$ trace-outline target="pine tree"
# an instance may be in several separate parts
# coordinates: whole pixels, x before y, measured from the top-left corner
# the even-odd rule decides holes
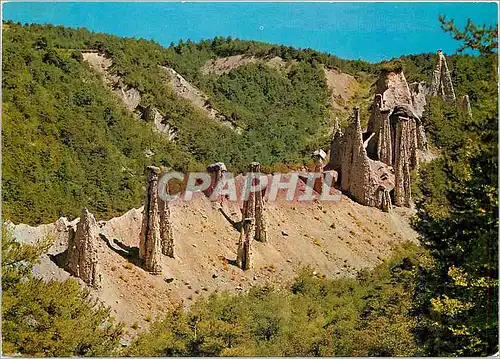
[[[42,357],[73,356],[108,356],[113,354],[122,333],[122,324],[115,324],[108,309],[90,298],[88,291],[82,290],[75,280],[57,281],[46,282],[33,276],[31,272],[33,265],[37,263],[39,256],[51,245],[49,239],[35,245],[20,244],[3,227],[2,238],[2,350],[4,354]]]
[[[474,111],[480,118],[472,119],[455,113],[440,123],[434,122],[438,139],[442,143],[440,164],[428,168],[435,173],[426,180],[437,179],[446,183],[425,183],[422,188],[440,187],[441,191],[434,191],[420,202],[416,226],[422,237],[422,244],[431,251],[434,261],[434,265],[422,268],[420,290],[416,298],[416,312],[420,318],[416,333],[427,355],[440,356],[481,356],[490,355],[498,351],[498,160],[497,152],[498,118],[495,95],[491,99],[472,104],[482,111]],[[477,28],[469,21],[464,31],[457,30],[452,21],[446,22],[444,17],[440,17],[444,30],[452,32],[457,40],[466,41],[462,48],[478,49],[485,56],[492,56],[496,46],[496,34],[483,28]],[[433,203],[446,203],[446,211],[429,211]],[[496,85],[496,72],[491,72],[488,83]],[[488,90],[483,86],[482,91]]]

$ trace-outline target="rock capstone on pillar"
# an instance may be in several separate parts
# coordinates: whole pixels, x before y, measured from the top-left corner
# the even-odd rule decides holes
[[[315,161],[315,170],[314,168],[315,173],[319,174],[319,178],[315,180],[313,188],[316,193],[321,194],[322,194],[323,187],[324,183],[324,176],[323,172],[324,168],[324,161],[326,157],[326,153],[322,150],[318,150],[314,151],[313,156],[313,157]]]
[[[147,183],[146,196],[142,224],[139,251],[140,258],[142,259],[145,269],[153,274],[157,274],[161,273],[161,257],[163,244],[162,241],[162,229],[158,191],[158,179],[160,172],[159,167],[147,166]],[[162,210],[165,217],[165,207]],[[167,249],[167,245],[164,247]]]
[[[68,268],[71,274],[81,279],[87,284],[95,288],[99,288],[101,284],[101,275],[98,260],[98,247],[97,243],[99,236],[99,229],[94,217],[85,207],[75,230],[70,227],[68,251]]]
[[[381,107],[390,109],[399,104],[412,104],[412,95],[402,68],[391,71],[382,71],[382,72],[377,81],[375,87],[375,93],[382,95],[382,105]],[[370,124],[368,127],[370,133]]]
[[[211,179],[211,183],[208,189],[204,191],[205,195],[212,200],[217,200],[220,196],[220,192],[222,189],[220,185],[222,184],[221,179],[222,181],[224,175],[227,171],[226,165],[222,162],[217,162],[206,167],[207,171],[210,175]],[[219,199],[222,200],[222,198]]]

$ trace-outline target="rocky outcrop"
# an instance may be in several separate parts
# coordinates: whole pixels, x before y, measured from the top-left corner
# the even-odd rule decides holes
[[[210,100],[205,94],[190,83],[182,76],[173,69],[165,66],[159,67],[164,71],[168,79],[168,84],[175,93],[188,101],[197,108],[204,112],[209,118],[220,121],[223,124],[233,129],[237,132],[241,132],[232,119],[220,114],[217,110],[212,107]]]
[[[167,76],[169,82],[169,86],[173,89],[175,93],[184,98],[194,105],[198,108],[202,110],[212,119],[216,119],[218,112],[211,107],[210,103],[209,98],[198,89],[192,85],[182,76],[173,69],[165,66],[162,66],[161,68]]]
[[[159,167],[149,166],[147,169],[147,181],[146,198],[144,208],[140,238],[139,255],[143,262],[144,268],[148,271],[154,274],[160,274],[162,269],[161,262],[161,258],[163,246],[161,232],[161,218],[159,208],[160,206],[158,192],[158,179],[160,172]]]
[[[67,266],[70,273],[81,279],[87,284],[95,288],[99,288],[101,284],[101,274],[99,269],[98,256],[98,252],[99,228],[93,215],[85,208],[75,229],[69,226],[68,254],[67,255],[68,262]]]
[[[424,129],[420,119],[425,108],[426,102],[426,96],[430,93],[424,82],[417,82],[408,86],[402,69],[389,72],[383,72],[377,82],[376,89],[376,93],[372,107],[372,111],[367,130],[368,133],[375,132],[372,146],[368,146],[368,151],[370,158],[376,159],[393,166],[395,159],[395,148],[394,141],[396,128],[395,123],[396,116],[407,116],[411,121],[411,128],[415,135],[416,145],[411,147],[416,151],[416,149],[423,151],[427,150],[427,142]],[[389,143],[389,129],[390,131],[391,143]],[[391,126],[387,126],[389,118]],[[388,154],[392,151],[392,155]]]
[[[472,111],[469,97],[468,95],[464,95],[462,98],[461,104],[460,108],[462,112],[471,118],[472,118]]]
[[[412,95],[404,74],[402,68],[394,71],[383,71],[377,80],[375,93],[381,95],[383,102],[382,107],[387,108],[392,108],[397,105],[404,104],[412,104]]]
[[[407,83],[402,68],[394,71],[386,71],[382,73],[376,84],[376,92],[372,106],[367,132],[361,133],[359,122],[359,113],[356,108],[353,122],[346,130],[344,135],[340,130],[336,131],[331,144],[330,162],[327,167],[339,171],[340,183],[340,188],[354,197],[359,203],[380,208],[385,211],[390,211],[392,207],[391,197],[396,205],[408,207],[412,205],[411,192],[410,188],[412,171],[418,170],[420,160],[427,151],[427,142],[425,132],[419,116],[423,113],[426,102],[425,96],[428,91],[423,83],[416,83],[411,86],[411,91]]]
[[[177,129],[168,123],[167,119],[154,106],[144,107],[140,106],[141,98],[141,94],[137,89],[124,84],[121,77],[112,72],[112,60],[97,52],[93,51],[81,52],[85,61],[97,72],[102,76],[105,83],[113,88],[114,92],[123,103],[127,109],[137,117],[154,124],[156,130],[167,137],[172,142],[177,136]]]
[[[112,60],[97,52],[82,52],[83,59],[96,71],[103,76],[104,81],[113,88],[115,93],[123,102],[129,111],[135,111],[141,100],[141,96],[138,90],[125,85],[123,83],[120,76],[116,75],[112,70]]]
[[[120,77],[115,74],[111,73],[112,60],[99,53],[96,51],[83,51],[82,54],[84,61],[88,63],[91,67],[93,69],[102,76],[105,83],[112,86],[116,84],[120,81]]]
[[[209,60],[205,63],[201,69],[202,74],[207,75],[212,74],[219,75],[226,74],[239,67],[254,63],[262,64],[277,70],[285,70],[289,69],[291,65],[295,64],[296,60],[285,61],[279,56],[263,58],[258,58],[254,56],[242,55],[234,55],[232,56]]]
[[[412,202],[411,197],[411,192],[406,184],[411,182],[410,174],[412,170],[418,170],[420,159],[428,150],[425,132],[420,117],[424,110],[428,91],[424,83],[418,83],[412,84],[411,89],[406,85],[406,81],[402,70],[397,70],[398,74],[382,74],[382,80],[378,81],[377,91],[382,91],[375,95],[372,111],[367,131],[373,131],[375,135],[367,147],[368,154],[371,159],[378,160],[390,166],[395,168],[395,182],[397,190],[393,195],[395,204],[399,206],[410,206]],[[381,85],[389,83],[397,89],[386,88]],[[389,101],[384,97],[389,95]]]
[[[142,108],[142,116],[145,121],[153,123],[156,131],[166,136],[169,141],[175,140],[178,136],[178,132],[176,128],[170,124],[166,118],[160,113],[156,107],[152,106],[147,106],[149,107]]]
[[[141,100],[141,96],[139,92],[139,91],[134,88],[126,86],[124,87],[119,87],[114,90],[116,91],[114,91],[123,102],[129,111],[134,111],[138,106]]]
[[[207,61],[202,68],[201,71],[205,76],[211,74],[220,75],[228,73],[232,70],[251,63],[255,63],[259,60],[253,56],[237,55],[226,57]]]
[[[418,117],[422,116],[426,106],[427,102],[427,97],[430,92],[428,86],[425,82],[421,81],[422,82],[415,82],[409,85],[410,90],[412,98],[412,102],[415,113]]]
[[[359,115],[359,108],[355,107],[351,125],[347,129],[340,142],[339,150],[332,156],[340,158],[340,168],[338,168],[340,175],[340,188],[355,198],[359,203],[370,206],[381,208],[384,197],[382,194],[385,190],[391,191],[394,186],[394,177],[389,166],[383,162],[372,160],[368,157],[367,152],[363,143],[363,136],[361,131]]]
[[[431,85],[431,94],[434,96],[440,96],[444,100],[451,103],[455,101],[456,99],[450,72],[448,68],[446,60],[442,50],[438,50],[437,53],[438,59],[433,74]]]

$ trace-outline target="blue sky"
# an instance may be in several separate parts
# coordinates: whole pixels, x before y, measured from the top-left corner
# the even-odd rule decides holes
[[[496,24],[498,7],[496,3],[437,3],[289,3],[194,3],[190,2],[150,3],[133,2],[123,3],[31,3],[13,2],[3,4],[3,19],[31,23],[48,23],[73,27],[85,27],[92,31],[103,32],[122,36],[152,39],[166,46],[181,39],[199,40],[216,36],[230,36],[304,48],[309,47],[349,59],[362,59],[373,62],[413,53],[434,52],[440,47],[447,54],[455,53],[458,44],[450,35],[442,32],[437,17],[439,13],[454,19],[458,25],[463,26],[469,17],[477,24]]]

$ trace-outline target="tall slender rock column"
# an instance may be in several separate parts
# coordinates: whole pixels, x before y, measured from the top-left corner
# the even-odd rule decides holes
[[[174,241],[171,221],[170,218],[170,210],[168,202],[163,201],[161,198],[158,198],[160,219],[160,233],[162,248],[162,254],[169,257],[174,258]]]
[[[329,160],[328,167],[340,173],[341,168],[342,158],[342,153],[344,146],[344,139],[345,141],[344,135],[339,126],[336,125],[330,146],[330,156]]]
[[[242,225],[242,229],[238,248],[237,261],[237,265],[244,270],[251,268],[251,244],[254,239],[263,242],[267,242],[267,220],[265,212],[265,208],[263,198],[263,190],[259,190],[254,192],[250,192],[247,199],[243,202]],[[248,175],[255,173],[260,173],[261,170],[260,163],[254,161],[249,167],[249,171]]]
[[[389,110],[385,110],[381,112],[381,115],[378,140],[377,145],[377,152],[379,160],[384,163],[388,165],[392,165],[392,148],[391,129],[389,116],[390,112]]]
[[[450,72],[448,68],[446,60],[441,50],[438,50],[437,53],[438,58],[435,69],[433,75],[431,86],[431,94],[434,96],[441,96],[445,101],[450,102],[454,102],[456,99]]]
[[[372,115],[374,120],[373,125],[376,136],[375,140],[377,145],[376,151],[377,159],[382,162],[386,163],[388,165],[392,165],[392,150],[391,127],[389,117],[391,110],[385,107],[382,95],[376,93],[374,104],[374,112]]]
[[[422,151],[427,151],[428,149],[428,145],[424,127],[421,121],[417,121],[417,148]]]
[[[144,266],[146,270],[154,274],[161,273],[162,235],[161,237],[161,216],[159,210],[158,183],[158,178],[160,171],[159,167],[147,166],[147,186],[143,217],[139,250],[140,257],[143,261]]]
[[[373,177],[368,156],[364,147],[363,142],[360,122],[359,107],[355,106],[354,109],[354,121],[352,127],[352,157],[349,190],[356,200],[363,204],[372,206],[378,200],[373,196],[377,188],[373,188]]]
[[[315,162],[315,173],[319,173],[319,178],[316,179],[314,183],[314,191],[319,194],[323,193],[322,192],[324,180],[323,173],[323,166],[324,168],[323,160],[321,157],[317,157],[316,161]]]
[[[409,118],[408,125],[408,130],[409,134],[408,138],[409,148],[410,164],[410,168],[418,170],[419,166],[419,159],[417,151],[418,147],[418,137],[417,120],[414,118]]]
[[[255,191],[255,239],[261,242],[267,242],[267,219],[265,211],[264,201],[263,194],[263,190]],[[261,173],[261,168],[260,163],[254,162],[252,165],[252,169],[254,173]]]
[[[436,65],[433,72],[431,83],[431,91],[430,91],[433,96],[437,96],[439,95],[441,80],[442,67],[442,63],[440,57],[441,50],[438,50],[437,55],[438,53],[438,58],[436,62]]]
[[[252,259],[251,246],[254,235],[255,213],[255,196],[253,192],[248,194],[248,198],[245,202],[244,200],[243,209],[242,228],[240,236],[237,257],[237,264],[241,269],[246,270],[250,269],[252,265],[251,261]]]
[[[398,117],[396,131],[395,181],[394,196],[394,202],[396,206],[403,206],[410,207],[411,203],[411,188],[410,167],[409,138],[410,134],[409,127],[409,119],[404,117]]]
[[[98,263],[97,241],[99,236],[99,230],[94,216],[85,208],[82,212],[79,223],[77,225],[76,232],[71,228],[68,249],[68,268],[71,274],[82,279],[87,284],[95,288],[99,288],[101,283],[101,276]]]
[[[391,212],[392,209],[392,205],[390,193],[386,188],[381,188],[380,191],[382,197],[381,200],[381,209],[385,212]]]

